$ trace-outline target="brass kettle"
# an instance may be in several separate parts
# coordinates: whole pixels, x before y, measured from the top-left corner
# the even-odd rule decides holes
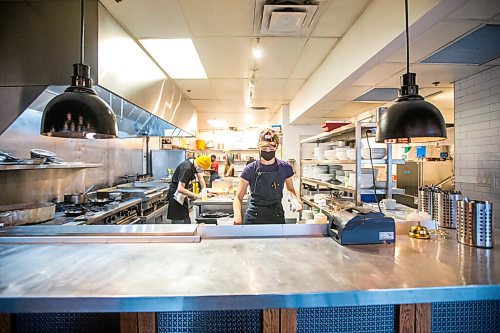
[[[430,233],[427,227],[423,226],[420,225],[420,222],[418,222],[417,226],[411,226],[411,227],[408,234],[409,234],[410,237],[420,239],[430,239]]]

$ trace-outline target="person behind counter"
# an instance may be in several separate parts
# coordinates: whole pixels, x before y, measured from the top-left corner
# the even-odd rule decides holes
[[[191,192],[188,188],[190,184],[196,177],[202,189],[206,188],[206,185],[203,176],[204,171],[210,169],[211,163],[210,157],[203,155],[195,159],[188,159],[178,165],[174,172],[168,194],[169,207],[168,208],[167,218],[171,220],[173,224],[190,224],[191,222],[189,215],[188,202],[187,197],[191,197],[197,199],[201,199],[202,195]]]
[[[220,178],[219,173],[218,175],[219,169],[219,165],[216,160],[216,155],[211,155],[211,159],[210,178],[210,183],[219,178]]]
[[[226,163],[224,169],[224,176],[227,177],[234,177],[234,157],[232,154],[228,154],[226,159]]]
[[[248,185],[250,185],[250,196],[249,205],[244,218],[244,224],[285,224],[284,212],[282,204],[283,189],[286,184],[287,190],[296,196],[296,194],[293,184],[293,168],[288,162],[279,160],[274,156],[279,145],[279,137],[272,129],[265,129],[259,134],[258,148],[260,152],[260,159],[248,164],[241,173],[238,187],[233,204],[234,218],[235,224],[242,224],[242,218],[241,210],[243,197],[246,192]],[[302,202],[298,199],[299,204],[303,207]]]

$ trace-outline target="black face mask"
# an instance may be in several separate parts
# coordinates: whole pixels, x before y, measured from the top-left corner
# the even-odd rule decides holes
[[[275,156],[276,151],[272,151],[266,152],[267,151],[262,151],[261,150],[260,155],[264,160],[268,161],[272,160]]]

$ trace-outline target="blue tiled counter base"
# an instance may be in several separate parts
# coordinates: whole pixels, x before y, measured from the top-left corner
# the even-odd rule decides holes
[[[171,312],[163,312],[157,313],[157,333],[232,333],[234,332],[257,333],[262,332],[262,310],[227,310],[225,311],[193,311]]]
[[[431,328],[433,333],[463,332],[486,333],[496,333],[500,332],[500,301],[472,301],[468,302],[454,302],[432,303],[432,313]]]
[[[382,305],[380,306],[359,306],[320,308],[314,308],[298,309],[297,320],[297,333],[331,333],[338,332],[361,333],[379,333],[394,332],[395,307],[392,305]]]
[[[18,333],[99,333],[120,333],[120,313],[29,313],[27,314],[15,314],[15,332]]]

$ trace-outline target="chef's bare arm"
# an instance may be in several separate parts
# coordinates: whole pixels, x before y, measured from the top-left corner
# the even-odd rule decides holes
[[[188,196],[194,198],[201,198],[201,195],[198,195],[193,192],[192,192],[185,188],[186,183],[180,182],[178,184],[178,192],[180,192],[180,193]]]
[[[238,186],[235,197],[233,201],[233,211],[235,224],[242,224],[242,204],[243,198],[247,190],[249,183],[247,180],[241,178],[240,177]]]
[[[206,184],[204,179],[203,177],[203,173],[196,173],[196,177],[201,186],[201,189],[206,188]]]
[[[303,204],[299,196],[296,194],[293,182],[293,178],[292,176],[288,178],[287,178],[285,182],[286,187],[289,192],[296,196],[299,202],[302,206],[301,211],[304,207]]]

